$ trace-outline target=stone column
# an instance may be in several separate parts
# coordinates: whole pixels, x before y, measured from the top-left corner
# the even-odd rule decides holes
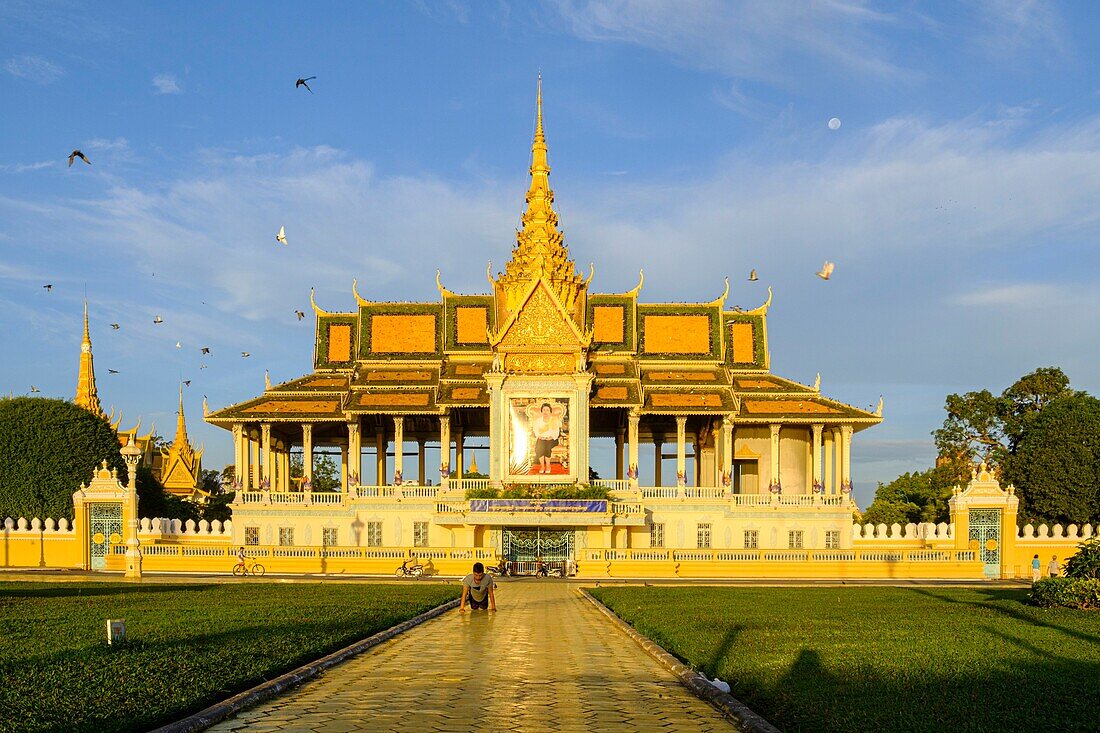
[[[348,485],[362,484],[362,442],[360,417],[355,415],[347,424],[347,467]]]
[[[662,469],[663,447],[663,442],[660,437],[654,436],[654,451],[655,455],[654,466],[654,485],[659,487],[662,486]]]
[[[347,492],[349,487],[349,453],[348,446],[344,445],[340,445],[341,455],[341,484],[343,492]]]
[[[274,456],[271,438],[271,427],[270,423],[265,423],[261,425],[261,435],[263,463],[261,485],[265,480],[268,484],[269,489],[274,489],[273,479],[274,475]]]
[[[450,471],[451,465],[451,441],[450,418],[449,413],[445,413],[440,416],[440,466],[441,480],[446,480]]]
[[[811,493],[813,493],[814,485],[817,484],[823,487],[824,485],[822,474],[822,433],[824,428],[824,424],[811,424],[812,436],[812,457],[813,465],[811,483]]]
[[[252,461],[252,467],[251,480],[250,484],[253,489],[258,489],[262,480],[263,466],[262,445],[259,439],[250,439],[250,449]]]
[[[384,429],[380,428],[376,431],[376,485],[385,485],[387,480],[387,443]]]
[[[850,453],[853,428],[850,424],[841,426],[843,465],[842,481],[841,483],[842,491],[846,486],[850,491],[851,485],[851,476]]]
[[[780,466],[780,436],[781,424],[770,424],[771,441],[770,444],[770,457],[771,475],[769,488],[774,487],[777,483],[781,485]]]
[[[427,485],[426,472],[425,439],[422,437],[418,437],[417,441],[418,445],[418,482],[422,485]]]
[[[464,433],[463,428],[459,427],[454,430],[455,440],[455,470],[459,479],[463,478],[464,470]]]
[[[302,425],[303,437],[303,476],[305,480],[303,483],[307,481],[311,484],[313,471],[313,451],[312,424],[307,423]]]
[[[232,425],[232,431],[234,446],[234,479],[243,489],[242,472],[247,471],[247,458],[245,455],[245,447],[244,428],[243,424],[237,423]]]
[[[624,480],[624,454],[625,428],[619,427],[616,431],[615,441],[616,457],[616,480]]]
[[[677,477],[677,487],[684,487],[686,483],[686,416],[676,416],[677,438],[677,451],[676,455]]]
[[[733,414],[727,416],[723,419],[721,427],[722,433],[721,485],[727,488],[727,491],[732,492],[732,470],[734,451],[734,431]]]
[[[841,431],[839,427],[832,427],[835,463],[834,461],[834,471],[833,494],[838,496],[840,493],[842,480],[843,466],[843,456]]]
[[[638,484],[638,475],[637,477],[639,454],[639,434],[640,414],[635,410],[631,410],[628,414],[628,472],[633,475],[631,479],[631,485],[635,488]]]
[[[404,438],[404,420],[403,416],[393,416],[394,428],[394,443],[395,449],[394,472],[394,483],[399,486],[403,481],[403,458],[404,452],[403,448]]]
[[[826,494],[833,494],[836,490],[836,483],[833,474],[833,467],[834,445],[832,427],[824,432],[824,439],[823,450],[824,458],[823,481]]]

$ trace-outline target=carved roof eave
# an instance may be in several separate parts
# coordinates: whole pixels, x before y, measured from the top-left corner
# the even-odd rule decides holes
[[[882,422],[882,418],[872,417],[866,418],[840,414],[816,414],[812,415],[798,414],[784,414],[779,413],[772,415],[734,415],[733,422],[740,425],[765,425],[777,423],[796,425],[805,425],[822,424],[835,426],[840,425],[852,425],[855,432],[874,426]]]

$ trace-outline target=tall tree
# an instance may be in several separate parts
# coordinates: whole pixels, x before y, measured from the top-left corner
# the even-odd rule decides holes
[[[1019,514],[1023,521],[1053,523],[1082,523],[1100,518],[1100,400],[1084,394],[1074,394],[1054,399],[1028,420],[1019,437],[1014,455],[1005,478],[1015,484],[1021,503]]]

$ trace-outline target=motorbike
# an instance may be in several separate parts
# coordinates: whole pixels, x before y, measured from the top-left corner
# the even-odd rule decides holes
[[[488,572],[496,576],[505,577],[509,575],[508,566],[508,562],[502,562],[496,565],[487,567]]]
[[[407,561],[404,562],[396,569],[395,574],[396,577],[412,577],[419,578],[423,573],[423,565],[418,564],[410,565]]]

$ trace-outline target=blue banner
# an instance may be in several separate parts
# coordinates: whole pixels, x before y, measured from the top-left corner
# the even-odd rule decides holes
[[[543,512],[566,513],[604,513],[608,511],[607,500],[565,499],[470,499],[470,512]]]

